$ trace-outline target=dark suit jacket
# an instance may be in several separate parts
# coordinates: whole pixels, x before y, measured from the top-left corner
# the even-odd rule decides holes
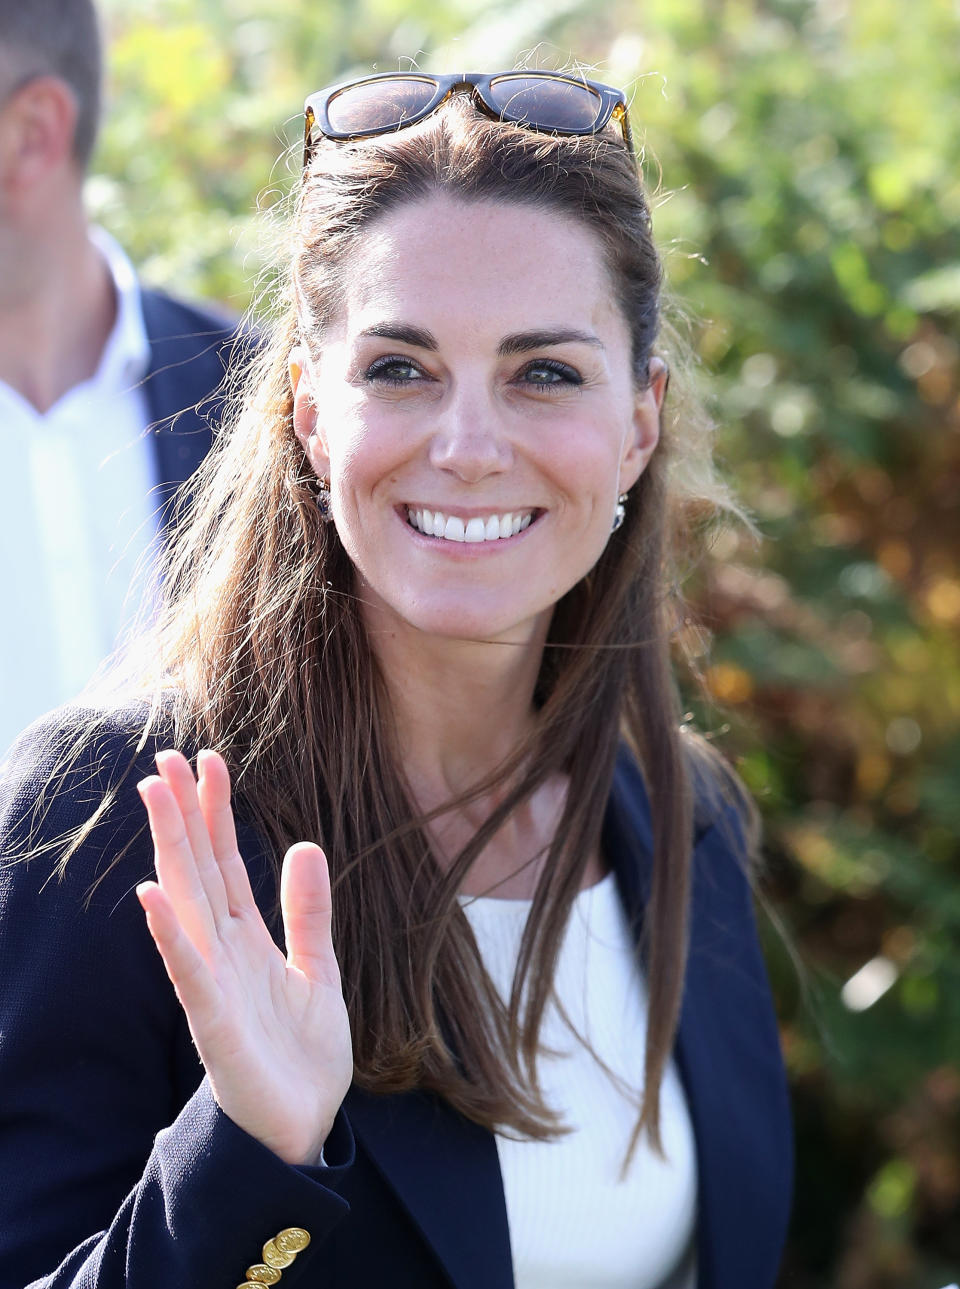
[[[53,857],[35,850],[85,819],[108,783],[116,782],[131,761],[130,716],[109,718],[90,736],[49,809],[38,809],[37,797],[58,752],[86,718],[60,714],[24,734],[0,790],[0,855],[20,854],[32,836],[35,856],[0,868],[0,1289],[121,1289],[233,1289],[260,1258],[263,1244],[286,1227],[306,1228],[312,1243],[282,1275],[281,1289],[513,1289],[509,1235],[495,1139],[429,1094],[377,1098],[351,1089],[324,1152],[328,1167],[289,1167],[230,1121],[216,1106],[132,888],[153,869],[149,840],[142,834],[83,907],[91,882],[143,823],[134,783],[152,769],[153,745],[144,748],[111,810],[68,863],[63,881],[52,875]],[[776,1026],[741,861],[717,812],[703,809],[694,854],[692,948],[676,1056],[695,1128],[699,1173],[699,1289],[772,1289],[789,1214],[792,1172],[790,1119]],[[649,810],[641,776],[622,754],[604,822],[603,845],[638,930],[646,899],[651,838]],[[262,844],[242,825],[239,836],[259,900],[269,904],[273,892]]]
[[[210,447],[213,427],[218,424],[224,407],[220,387],[236,341],[235,325],[221,315],[178,301],[160,291],[142,290],[142,308],[150,349],[150,364],[143,385],[151,423],[151,442],[154,448],[162,527],[170,516],[170,501],[178,486],[190,477]]]

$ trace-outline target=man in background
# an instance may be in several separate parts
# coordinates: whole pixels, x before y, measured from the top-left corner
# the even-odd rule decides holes
[[[0,755],[23,726],[78,692],[121,637],[140,601],[129,593],[135,570],[145,571],[165,519],[164,503],[204,457],[219,408],[210,398],[223,378],[230,328],[225,319],[140,287],[130,262],[112,238],[87,224],[81,192],[97,133],[101,103],[102,47],[93,0],[0,0],[0,669]]]

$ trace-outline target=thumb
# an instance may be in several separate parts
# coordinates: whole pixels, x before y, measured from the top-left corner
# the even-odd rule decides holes
[[[313,843],[303,842],[291,846],[284,858],[281,877],[280,897],[287,951],[287,963],[319,983],[340,985],[339,971],[332,944],[332,906],[328,866],[323,850]]]

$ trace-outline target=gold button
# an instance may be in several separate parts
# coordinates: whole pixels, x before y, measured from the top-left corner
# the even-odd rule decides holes
[[[248,1285],[251,1281],[256,1284],[273,1285],[277,1283],[281,1277],[280,1271],[268,1265],[261,1263],[247,1268],[246,1273]]]
[[[296,1257],[296,1252],[284,1252],[279,1248],[274,1240],[270,1240],[263,1247],[262,1253],[263,1261],[272,1268],[281,1270],[291,1265]]]
[[[309,1232],[301,1228],[287,1228],[274,1237],[274,1243],[282,1252],[298,1254],[308,1246],[311,1238]]]

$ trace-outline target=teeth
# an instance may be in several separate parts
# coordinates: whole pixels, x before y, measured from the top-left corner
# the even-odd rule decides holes
[[[474,517],[466,521],[459,517],[425,509],[408,508],[407,514],[410,525],[427,536],[436,536],[448,541],[478,543],[509,538],[526,529],[533,520],[533,512],[510,512],[503,514],[492,514],[488,518]]]

